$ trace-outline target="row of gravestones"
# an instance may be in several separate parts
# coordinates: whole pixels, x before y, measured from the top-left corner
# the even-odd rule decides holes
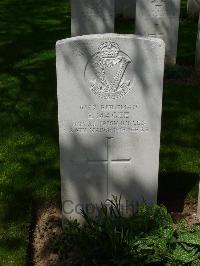
[[[180,0],[148,0],[150,1],[142,0],[137,1],[135,0],[103,0],[105,1],[97,0],[88,0],[84,1],[80,0],[72,0],[71,3],[72,17],[71,30],[72,36],[77,36],[96,33],[100,34],[103,33],[114,32],[114,27],[115,13],[126,18],[135,18],[135,33],[142,36],[159,37],[163,39],[166,45],[166,53],[165,60],[166,64],[171,65],[176,64],[176,60],[178,39],[178,35],[180,11]],[[199,14],[200,0],[188,0],[188,11],[190,15],[194,17]],[[200,60],[199,51],[200,49],[198,44],[197,46],[196,61],[197,68],[200,68],[199,64]]]
[[[148,1],[144,0],[134,1],[127,0],[128,6],[126,4],[128,10],[134,10],[134,5],[136,5],[135,33],[144,36],[160,37],[166,42],[166,63],[174,65],[176,61],[178,34],[180,10],[180,0],[152,0]],[[72,0],[71,3],[72,17],[71,30],[72,36],[78,36],[86,34],[101,33],[110,33],[114,32],[115,10],[115,0],[88,0],[84,1],[80,0]],[[120,5],[122,5],[124,1],[120,1]],[[133,5],[131,9],[131,1]]]
[[[136,6],[136,0],[115,0],[115,12],[116,16],[122,17],[126,19],[133,19],[135,18]],[[188,0],[187,8],[188,16],[194,19],[198,19],[200,11],[200,0]],[[162,2],[164,2],[163,0]]]
[[[165,52],[165,43],[159,38],[142,37],[135,35],[121,35],[109,33],[79,36],[58,41],[56,46],[58,99],[59,133],[62,195],[63,217],[81,220],[82,209],[91,215],[96,215],[101,202],[108,204],[113,195],[121,198],[121,209],[126,214],[135,210],[137,204],[145,201],[150,204],[157,202],[159,156],[164,68]],[[79,35],[87,33],[100,33],[113,29],[113,10],[114,0],[72,0],[72,35]],[[140,0],[137,9],[138,19],[145,27],[136,26],[141,33],[146,27],[148,35],[152,36],[154,32],[148,33],[152,29],[151,20],[153,16],[154,26],[162,24],[165,35],[169,35],[167,45],[176,44],[177,37],[172,35],[169,30],[174,22],[173,34],[177,34],[179,18],[179,1],[162,0],[160,5],[155,1],[144,1]],[[170,19],[164,20],[163,16],[170,13]],[[173,60],[175,59],[174,49],[170,50]],[[154,14],[152,5],[157,6]],[[168,3],[178,3],[172,6]],[[166,4],[166,11],[162,8]],[[155,15],[162,14],[161,18]]]
[[[188,0],[187,7],[187,12],[189,17],[196,20],[197,19],[199,18],[197,39],[196,62],[196,69],[199,70],[200,70],[200,33],[199,35],[200,27],[200,17],[199,17],[200,11],[200,0]],[[115,3],[115,15],[118,16],[122,17],[126,19],[135,19],[136,11],[136,0],[116,0]],[[176,32],[178,25],[176,24],[172,24],[177,26],[175,28],[173,33],[171,34],[176,33]],[[169,63],[175,63],[175,60],[172,58]],[[171,47],[176,47],[176,43],[172,44],[171,43]],[[141,34],[140,30],[138,33]],[[143,34],[145,33],[143,32],[142,32]],[[152,1],[155,2],[157,1]],[[166,1],[161,1],[164,2]]]

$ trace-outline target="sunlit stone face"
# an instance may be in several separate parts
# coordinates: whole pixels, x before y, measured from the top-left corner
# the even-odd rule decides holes
[[[132,35],[124,35],[106,34],[104,35],[93,35],[73,38],[59,41],[56,46],[57,52],[58,105],[60,150],[62,190],[63,217],[81,219],[80,211],[82,207],[92,215],[96,215],[99,204],[113,198],[112,195],[122,197],[122,205],[127,212],[134,209],[136,203],[141,202],[145,199],[148,203],[156,203],[157,195],[161,117],[164,61],[164,44],[162,40],[142,38]]]
[[[136,23],[135,30],[136,34],[143,36],[147,36],[159,38],[163,39],[166,45],[166,55],[165,60],[167,64],[175,64],[176,60],[178,40],[179,19],[180,13],[180,0],[152,0],[148,1],[144,0],[141,0],[136,2]]]

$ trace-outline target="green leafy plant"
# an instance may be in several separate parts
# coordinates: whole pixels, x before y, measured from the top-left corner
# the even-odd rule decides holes
[[[60,246],[61,256],[66,257],[70,254],[74,254],[73,265],[167,265],[192,265],[190,266],[200,265],[200,225],[190,227],[182,222],[174,229],[172,218],[164,206],[153,205],[149,206],[145,203],[138,207],[138,211],[128,217],[123,217],[121,209],[121,199],[117,199],[117,197],[113,197],[110,208],[106,205],[102,204],[99,210],[97,217],[92,217],[83,211],[83,215],[85,222],[82,226],[76,222],[68,221],[66,227],[64,234],[64,242]]]

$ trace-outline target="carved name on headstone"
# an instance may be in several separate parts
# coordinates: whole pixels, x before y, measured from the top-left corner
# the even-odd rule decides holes
[[[91,35],[62,40],[57,42],[56,48],[57,52],[58,109],[59,119],[60,158],[61,162],[62,196],[63,214],[64,218],[75,218],[81,221],[81,208],[93,215],[100,203],[112,199],[112,195],[122,197],[122,205],[127,212],[138,202],[156,203],[157,197],[161,119],[164,63],[164,42],[158,39],[144,38],[132,35],[102,34],[104,35]]]

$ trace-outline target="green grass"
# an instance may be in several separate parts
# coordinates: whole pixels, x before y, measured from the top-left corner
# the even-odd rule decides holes
[[[166,203],[166,199],[175,205],[176,199],[178,200],[177,205],[182,204],[184,199],[197,199],[198,191],[198,186],[200,174],[200,137],[199,133],[200,123],[200,95],[199,86],[189,85],[185,85],[184,81],[178,85],[173,81],[164,86],[163,109],[161,142],[160,163],[159,190],[159,195],[162,203]]]
[[[29,227],[32,217],[32,207],[36,202],[59,201],[60,197],[60,187],[58,145],[57,112],[56,89],[55,58],[54,48],[56,40],[69,36],[70,19],[69,14],[69,7],[65,1],[47,1],[30,0],[26,1],[14,0],[3,0],[0,4],[1,21],[0,26],[0,52],[1,56],[0,63],[0,132],[0,198],[1,202],[0,209],[0,265],[23,265],[29,260],[27,251],[28,247]]]
[[[59,157],[58,140],[55,56],[54,46],[57,40],[70,36],[70,14],[68,1],[64,0],[59,1],[53,0],[1,0],[0,5],[0,89],[0,218],[0,265],[24,265],[29,262],[29,228],[33,217],[33,207],[37,202],[55,201],[59,202],[60,197]],[[199,86],[182,84],[178,85],[174,80],[165,85],[163,127],[162,133],[160,173],[162,184],[172,178],[171,183],[167,182],[168,188],[173,189],[174,175],[178,180],[188,181],[186,195],[190,194],[192,198],[197,198],[197,180],[191,184],[190,180],[195,176],[195,180],[200,177],[199,160],[199,137],[198,132],[200,120],[199,102],[200,98]],[[197,23],[186,20],[185,5],[186,1],[183,1],[178,56],[178,63],[187,66],[193,64],[194,60]],[[133,28],[129,22],[117,21],[116,32],[131,33]],[[181,67],[174,75],[182,80],[185,68]]]

